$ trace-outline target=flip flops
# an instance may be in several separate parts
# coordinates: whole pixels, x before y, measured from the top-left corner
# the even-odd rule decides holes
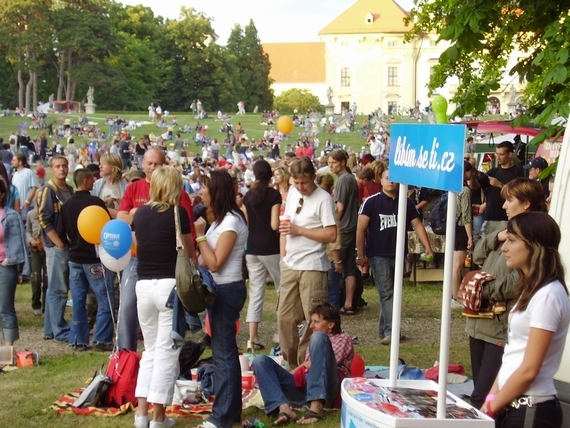
[[[274,421],[273,425],[276,426],[280,426],[288,424],[297,420],[296,417],[291,417],[288,413],[284,412],[281,412],[278,414],[278,418]]]
[[[323,419],[324,415],[320,415],[312,410],[308,410],[301,418],[297,420],[298,425],[299,424],[304,424],[309,425],[307,424],[311,424],[314,422],[306,422],[311,419],[316,419],[316,423],[317,422]]]

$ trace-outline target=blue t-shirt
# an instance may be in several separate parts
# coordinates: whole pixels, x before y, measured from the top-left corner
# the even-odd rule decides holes
[[[393,199],[385,194],[383,191],[368,198],[361,206],[359,215],[367,215],[370,219],[368,227],[366,240],[365,251],[367,257],[395,257],[396,246],[397,226],[398,198]],[[408,227],[413,219],[420,217],[419,213],[411,199],[407,197],[407,206],[406,217]],[[407,254],[407,245],[405,245],[405,251]]]

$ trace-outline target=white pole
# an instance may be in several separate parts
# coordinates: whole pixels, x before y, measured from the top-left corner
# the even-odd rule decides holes
[[[401,306],[402,298],[403,276],[405,246],[407,242],[406,217],[408,195],[407,197],[408,184],[400,184],[399,187],[397,223],[397,233],[395,263],[392,327],[391,334],[390,368],[389,387],[396,387],[397,377],[397,370],[399,362],[399,349],[401,322]]]
[[[456,214],[457,194],[450,191],[448,195],[448,201],[446,233],[444,269],[443,294],[441,325],[439,367],[439,381],[437,413],[437,419],[446,419],[447,379],[447,373],[449,357],[450,328],[451,318],[451,304],[452,290],[451,283],[452,279],[454,248],[456,220]]]

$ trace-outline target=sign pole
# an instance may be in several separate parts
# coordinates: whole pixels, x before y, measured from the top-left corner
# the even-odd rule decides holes
[[[397,228],[396,249],[394,283],[393,306],[390,359],[390,370],[389,383],[390,387],[396,387],[397,379],[397,371],[399,363],[399,347],[401,327],[401,309],[403,290],[403,273],[405,246],[407,243],[406,216],[408,195],[407,197],[408,188],[407,184],[399,184]]]
[[[457,193],[449,191],[448,196],[448,201],[445,250],[443,290],[440,341],[439,369],[437,419],[446,419],[447,381],[447,374],[448,370],[451,315],[452,281],[454,249],[456,217]]]

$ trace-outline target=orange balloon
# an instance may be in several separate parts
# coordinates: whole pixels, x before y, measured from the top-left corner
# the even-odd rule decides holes
[[[277,128],[280,132],[284,134],[288,134],[292,132],[294,128],[294,124],[291,118],[287,116],[281,116],[277,121]]]
[[[102,207],[96,205],[92,205],[83,209],[79,215],[77,221],[78,230],[82,238],[87,242],[93,244],[101,244],[101,233],[105,224],[111,220],[109,213]]]

